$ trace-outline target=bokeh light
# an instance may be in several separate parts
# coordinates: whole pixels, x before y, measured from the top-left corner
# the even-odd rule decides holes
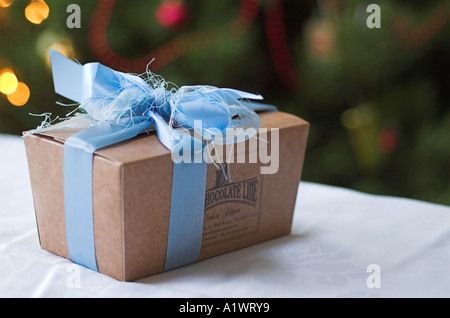
[[[354,129],[358,127],[362,124],[363,120],[361,112],[357,109],[348,109],[341,115],[341,120],[344,126],[348,129]]]
[[[46,63],[49,68],[50,68],[51,64],[49,52],[49,50],[53,50],[57,51],[63,55],[70,59],[74,59],[75,57],[75,50],[73,46],[71,41],[67,39],[61,39],[61,41],[53,44],[49,46],[47,50],[46,59]]]
[[[5,70],[0,71],[0,92],[4,94],[12,94],[16,90],[18,85],[18,81],[16,76],[12,70],[8,69],[3,69]]]
[[[49,16],[49,8],[47,4],[42,0],[33,0],[25,9],[25,17],[31,22],[35,24],[39,24]]]
[[[5,8],[10,6],[14,1],[15,0],[0,0],[0,7],[4,7]]]
[[[48,28],[41,33],[38,38],[36,42],[36,51],[44,60],[49,70],[51,70],[51,66],[49,54],[49,49],[57,51],[65,56],[70,59],[75,59],[76,53],[74,45],[70,36],[66,33],[58,29]]]
[[[7,97],[10,103],[16,106],[22,106],[26,104],[27,103],[30,96],[30,91],[28,87],[25,83],[21,82],[19,82],[17,86],[17,88],[12,94],[8,94]]]
[[[341,121],[344,126],[348,129],[355,129],[368,124],[374,119],[370,107],[364,105],[355,108],[351,108],[344,111],[341,116]]]

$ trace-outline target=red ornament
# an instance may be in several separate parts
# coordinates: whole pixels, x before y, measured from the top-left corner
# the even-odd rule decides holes
[[[390,153],[397,149],[399,141],[399,134],[397,130],[392,128],[384,128],[380,133],[378,137],[378,143],[382,150],[387,153]]]
[[[166,27],[170,29],[179,29],[185,26],[189,18],[189,11],[186,5],[182,1],[170,0],[162,3],[158,8],[156,12],[156,18],[158,22],[161,26]]]

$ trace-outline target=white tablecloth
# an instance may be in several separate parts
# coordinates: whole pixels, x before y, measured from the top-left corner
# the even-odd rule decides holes
[[[402,198],[370,195],[346,189],[301,181],[299,188],[291,235],[202,261],[198,263],[149,277],[136,282],[121,282],[77,265],[40,248],[38,238],[23,141],[17,137],[2,135],[0,142],[0,297],[248,297],[433,297],[450,297],[450,207]]]

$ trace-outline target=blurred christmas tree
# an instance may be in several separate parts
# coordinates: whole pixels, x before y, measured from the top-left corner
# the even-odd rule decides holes
[[[307,116],[317,122],[312,128],[310,148],[318,150],[309,152],[309,165],[305,175],[325,182],[342,185],[375,193],[387,193],[395,195],[407,195],[437,202],[450,204],[450,113],[448,105],[449,41],[449,5],[434,1],[412,3],[411,1],[381,2],[381,28],[368,28],[366,23],[370,14],[366,10],[370,2],[319,1],[317,9],[305,25],[303,37],[297,39],[297,55],[303,80],[299,100]]]
[[[39,125],[41,118],[28,115],[49,112],[63,117],[70,109],[55,105],[60,98],[54,94],[48,60],[48,49],[53,48],[82,63],[97,61],[119,70],[142,73],[153,58],[150,69],[180,86],[187,84],[208,84],[223,87],[231,87],[262,94],[268,103],[276,104],[282,110],[297,114],[311,122],[311,130],[304,171],[304,179],[377,193],[412,197],[450,205],[450,114],[448,101],[449,69],[449,5],[438,0],[422,1],[380,1],[322,0],[313,1],[251,0],[232,1],[166,0],[154,1],[76,0],[0,0],[0,133],[18,133]],[[65,9],[74,2],[81,8],[81,28],[70,29],[65,23],[70,13]],[[372,12],[366,10],[370,3],[378,3],[380,10],[380,28],[369,28],[367,22]]]

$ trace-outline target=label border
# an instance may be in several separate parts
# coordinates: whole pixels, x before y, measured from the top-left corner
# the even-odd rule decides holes
[[[263,193],[263,184],[264,176],[261,174],[259,174],[259,180],[258,177],[250,178],[239,182],[241,182],[254,179],[260,181],[260,189],[258,201],[260,201],[257,204],[253,205],[245,201],[237,200],[232,200],[218,203],[205,209],[204,213],[206,213],[210,208],[215,207],[222,204],[233,202],[250,206],[253,206],[257,212],[257,216],[256,227],[253,231],[244,231],[244,233],[240,233],[236,235],[232,235],[223,239],[210,243],[201,244],[201,248],[206,248],[223,243],[258,233],[260,229],[261,217],[262,211],[261,209]],[[221,187],[214,187],[207,190],[208,191],[217,188]]]

